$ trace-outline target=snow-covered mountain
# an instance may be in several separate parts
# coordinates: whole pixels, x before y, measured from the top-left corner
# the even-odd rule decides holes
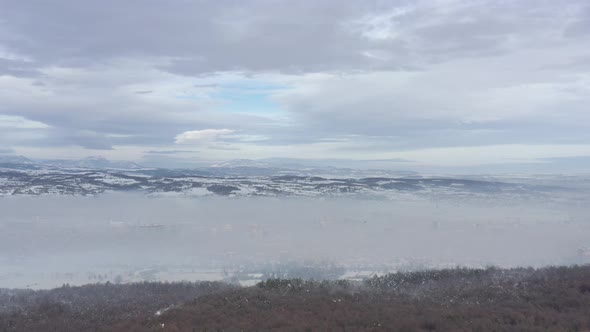
[[[256,160],[244,159],[236,159],[218,163],[214,164],[208,167],[215,168],[238,168],[242,167],[265,168],[275,168],[278,166],[271,163]]]
[[[120,169],[131,170],[145,168],[136,163],[127,161],[112,161],[100,156],[92,156],[81,159],[43,160],[32,160],[23,156],[15,155],[0,155],[0,164],[10,165],[17,168],[29,168],[33,169],[38,168],[49,168],[53,167],[58,168],[71,168],[94,169]]]
[[[410,176],[417,175],[417,172],[373,169],[361,169],[338,167],[327,165],[322,165],[306,164],[305,161],[300,161],[293,159],[283,160],[278,158],[276,159],[258,160],[242,159],[237,159],[210,165],[206,170],[216,175],[241,176],[276,176],[289,175],[312,176],[351,178],[376,177],[399,176]]]
[[[0,164],[21,164],[28,165],[33,164],[35,163],[31,160],[23,156],[17,155],[0,155]]]
[[[206,167],[176,170],[182,172],[192,172],[197,171],[205,175],[222,176],[277,176],[288,175],[334,177],[345,178],[380,177],[397,176],[412,176],[418,174],[414,172],[386,170],[368,170],[318,165],[309,165],[301,163],[275,161],[242,159],[236,159],[210,165]],[[0,156],[0,164],[9,164],[16,168],[25,169],[50,168],[89,169],[96,170],[100,169],[135,170],[146,168],[136,163],[128,161],[112,161],[100,156],[92,156],[81,159],[37,160],[32,160],[22,156],[14,156]]]
[[[304,196],[308,197],[331,196],[364,197],[397,199],[419,197],[433,199],[464,199],[558,200],[567,195],[568,199],[586,199],[590,190],[590,177],[568,177],[560,176],[535,178],[482,176],[456,177],[427,176],[406,172],[342,169],[332,167],[306,168],[281,168],[266,162],[247,160],[236,160],[199,169],[167,169],[143,168],[135,163],[111,161],[101,157],[90,157],[79,160],[59,160],[35,162],[21,156],[2,156],[0,160],[0,195],[95,195],[107,192],[132,191],[153,195],[175,195],[196,196],[213,195],[238,196]]]
[[[555,185],[513,182],[470,178],[403,176],[364,177],[359,178],[347,177],[325,177],[314,175],[297,175],[291,174],[264,176],[231,176],[203,170],[130,169],[96,168],[96,166],[113,166],[99,159],[97,163],[79,164],[87,167],[58,167],[54,165],[36,165],[30,167],[14,164],[0,164],[0,195],[96,195],[109,192],[136,192],[151,195],[168,195],[199,196],[216,195],[242,197],[259,196],[342,197],[356,197],[398,199],[410,199],[417,198],[463,200],[483,199],[532,200],[536,201],[562,199],[564,195],[588,197],[587,192],[580,189]]]
[[[90,156],[85,158],[77,160],[49,160],[42,163],[45,164],[59,167],[70,168],[77,168],[100,169],[138,169],[143,167],[136,163],[127,161],[112,161],[100,156]]]

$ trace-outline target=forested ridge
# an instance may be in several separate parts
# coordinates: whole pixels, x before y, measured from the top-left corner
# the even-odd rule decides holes
[[[452,269],[388,274],[358,282],[342,280],[320,281],[297,279],[269,279],[251,287],[244,287],[218,282],[179,283],[95,284],[78,287],[65,286],[51,290],[0,290],[0,331],[269,331],[485,331],[579,331],[590,330],[590,266],[502,269],[497,268],[477,269]]]

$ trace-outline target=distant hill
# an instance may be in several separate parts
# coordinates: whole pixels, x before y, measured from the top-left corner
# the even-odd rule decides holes
[[[30,165],[35,163],[35,162],[23,156],[17,155],[8,155],[4,156],[0,155],[0,163],[15,164],[23,164]]]
[[[211,165],[208,167],[215,168],[231,168],[244,167],[265,168],[273,168],[278,166],[271,163],[256,160],[244,159],[234,159],[236,160],[231,160]]]
[[[342,197],[365,197],[394,199],[413,197],[434,197],[452,199],[471,199],[542,200],[559,199],[564,196],[586,198],[587,190],[582,187],[574,188],[562,186],[561,178],[543,181],[541,185],[534,182],[522,183],[510,178],[501,180],[491,179],[440,177],[408,176],[359,170],[310,168],[306,169],[293,169],[250,167],[242,163],[235,167],[211,167],[200,169],[165,169],[143,168],[134,163],[109,161],[102,158],[86,158],[81,160],[51,161],[30,164],[0,163],[0,195],[76,195],[85,196],[117,191],[126,192],[133,191],[151,195],[164,194],[168,195],[197,196],[217,195],[242,197],[259,196]],[[576,183],[588,182],[586,178],[578,178]],[[21,158],[8,160],[27,162]]]
[[[399,176],[417,176],[418,172],[408,171],[388,170],[339,167],[333,166],[332,164],[337,165],[337,161],[333,161],[331,165],[329,161],[322,161],[304,160],[285,158],[271,158],[263,160],[235,159],[210,165],[207,169],[214,174],[220,175],[224,174],[234,176],[272,176],[291,175],[312,176],[356,178],[382,176],[386,177]]]
[[[377,177],[418,176],[417,172],[389,170],[336,167],[322,162],[318,162],[293,159],[284,159],[277,158],[264,160],[238,159],[230,160],[213,164],[207,167],[182,168],[157,168],[162,171],[169,170],[175,170],[189,173],[196,171],[209,175],[226,176],[273,176],[290,175],[352,178]],[[24,169],[54,168],[73,169],[107,169],[132,170],[147,169],[142,165],[129,161],[113,161],[100,156],[91,156],[80,159],[56,159],[34,160],[18,155],[0,155],[0,164],[10,164],[13,168]]]
[[[23,156],[17,155],[0,155],[0,164],[4,164],[20,166],[19,168],[27,168],[34,169],[42,167],[73,168],[96,169],[127,169],[131,170],[142,169],[144,167],[134,162],[124,161],[112,161],[100,156],[91,156],[81,159],[42,160],[32,160]]]
[[[59,167],[70,168],[78,168],[101,169],[139,169],[144,167],[136,163],[127,161],[112,161],[100,156],[90,156],[85,158],[77,160],[49,160],[44,162],[43,164],[51,165]]]

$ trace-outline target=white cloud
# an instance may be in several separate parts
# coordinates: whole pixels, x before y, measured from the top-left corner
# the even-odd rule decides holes
[[[37,121],[33,121],[25,118],[21,116],[3,115],[0,114],[0,128],[26,129],[44,129],[50,127],[44,123]]]
[[[354,20],[352,23],[353,30],[359,31],[362,35],[362,36],[371,40],[379,40],[394,39],[400,34],[399,30],[401,29],[396,21],[398,17],[403,16],[411,12],[415,8],[409,7],[404,7],[394,8],[387,13],[375,15],[376,14],[367,15],[361,19]]]
[[[59,0],[47,4],[13,1],[0,16],[0,144],[33,158],[53,154],[142,156],[145,150],[179,149],[175,144],[192,144],[200,159],[252,158],[301,156],[308,158],[386,159],[401,157],[425,164],[443,165],[516,162],[520,158],[560,157],[565,150],[581,156],[590,142],[590,88],[588,34],[582,34],[587,14],[585,1],[519,1],[513,2],[444,0],[405,2],[385,2],[377,0],[301,2],[252,0],[248,5],[210,1],[188,4],[182,1],[138,4],[106,0],[98,11]],[[136,18],[139,29],[128,29],[129,14]],[[159,25],[151,24],[154,13],[158,13]],[[235,87],[256,87],[239,93]],[[193,130],[197,128],[233,128]],[[89,41],[86,35],[98,36]]]
[[[186,144],[208,142],[213,141],[223,136],[231,134],[235,131],[234,130],[228,129],[206,129],[202,130],[187,131],[180,134],[175,137],[175,144]]]

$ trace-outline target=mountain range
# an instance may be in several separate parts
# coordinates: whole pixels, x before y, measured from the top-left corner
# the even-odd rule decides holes
[[[74,168],[97,169],[138,169],[143,167],[134,162],[124,161],[112,161],[100,156],[91,156],[81,159],[73,159],[37,160],[33,160],[23,156],[17,155],[7,155],[3,156],[0,156],[0,164],[30,165],[45,166],[52,166],[64,168]]]
[[[184,168],[207,174],[221,176],[272,176],[287,175],[351,177],[356,178],[372,176],[416,176],[417,172],[407,171],[380,170],[376,169],[367,170],[363,169],[332,166],[310,161],[309,164],[295,159],[271,159],[265,160],[236,159],[212,164],[206,167]],[[7,165],[14,168],[28,169],[41,168],[64,168],[68,169],[123,170],[156,169],[155,167],[147,167],[134,162],[126,161],[112,161],[100,156],[91,156],[81,159],[57,159],[35,160],[23,156],[11,155],[0,155],[0,165]]]

